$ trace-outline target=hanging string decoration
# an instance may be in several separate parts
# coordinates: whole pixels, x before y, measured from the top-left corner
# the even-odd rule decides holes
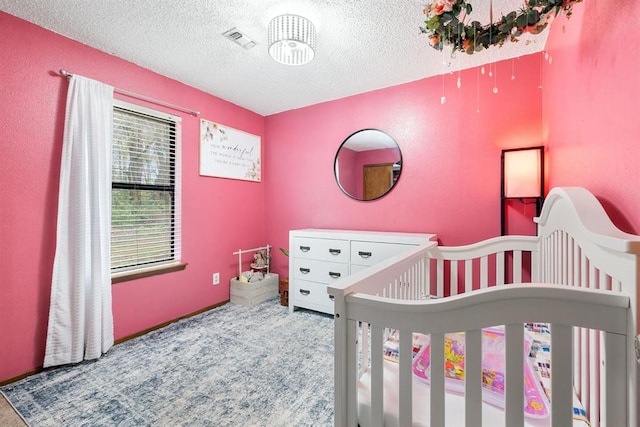
[[[512,11],[501,17],[498,21],[483,25],[477,21],[467,22],[472,11],[472,5],[466,0],[435,0],[424,7],[425,20],[425,26],[420,28],[421,32],[428,37],[430,45],[437,50],[441,50],[446,46],[450,46],[453,51],[461,51],[471,54],[493,46],[502,46],[506,41],[517,42],[524,33],[540,34],[556,16],[563,14],[570,18],[572,11],[573,5],[583,0],[526,0],[522,8],[517,11]]]

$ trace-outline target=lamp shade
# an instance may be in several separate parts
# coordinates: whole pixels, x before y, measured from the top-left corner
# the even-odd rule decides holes
[[[504,197],[509,198],[527,198],[542,197],[542,167],[543,155],[541,146],[530,149],[504,150],[503,154],[504,170]]]
[[[275,61],[287,65],[303,65],[310,62],[315,57],[316,34],[314,25],[307,19],[301,16],[288,14],[275,17],[269,24],[268,31],[268,36],[269,54]]]

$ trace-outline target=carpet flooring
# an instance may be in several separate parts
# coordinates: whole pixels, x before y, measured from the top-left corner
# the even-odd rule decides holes
[[[250,308],[229,304],[115,346],[99,360],[45,371],[0,388],[31,427],[65,426],[333,426],[333,317],[299,309],[291,314],[274,299]]]

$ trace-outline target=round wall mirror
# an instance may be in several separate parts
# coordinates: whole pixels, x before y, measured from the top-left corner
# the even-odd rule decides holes
[[[396,142],[386,133],[376,129],[363,129],[355,132],[345,139],[338,150],[334,163],[334,172],[337,183],[343,192],[350,197],[357,200],[366,201],[375,200],[390,192],[397,182],[401,172],[402,164],[401,152]]]

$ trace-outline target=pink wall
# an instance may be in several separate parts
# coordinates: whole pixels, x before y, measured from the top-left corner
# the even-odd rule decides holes
[[[4,58],[0,72],[1,90],[0,115],[4,122],[0,129],[2,164],[0,171],[0,216],[2,273],[0,277],[0,382],[42,366],[49,302],[51,274],[54,255],[58,181],[67,81],[56,74],[62,68],[135,92],[201,111],[200,117],[263,136],[265,119],[261,116],[172,80],[0,12],[0,57]],[[264,184],[199,176],[199,118],[167,110],[183,116],[183,260],[190,265],[183,271],[113,285],[115,337],[119,338],[229,299],[229,280],[236,271],[236,259],[231,253],[241,247],[254,247],[265,243],[264,200]],[[212,272],[221,272],[221,285],[212,287]],[[268,151],[264,156],[267,172],[270,167]]]
[[[338,175],[342,189],[352,195],[359,196],[363,192],[358,190],[359,186],[358,175],[361,175],[360,171],[354,166],[357,158],[357,152],[345,147],[341,147],[339,150],[339,154],[336,159],[338,162]],[[359,182],[363,182],[361,178]]]
[[[640,187],[638,183],[638,171],[640,164],[640,121],[637,116],[640,99],[640,47],[636,41],[640,36],[640,27],[622,22],[637,22],[640,15],[640,2],[633,0],[620,0],[613,5],[609,2],[586,1],[574,8],[575,12],[569,20],[563,18],[554,24],[547,46],[551,61],[544,66],[543,125],[549,160],[549,181],[552,186],[578,185],[588,188],[600,201],[615,224],[624,231],[636,234],[640,233]]]
[[[640,15],[640,2],[633,0],[619,0],[613,7],[612,2],[586,1],[574,7],[574,15],[568,20],[563,18],[555,22],[547,44],[551,62],[544,65],[543,116],[544,143],[548,146],[549,183],[554,186],[580,185],[589,189],[599,198],[618,227],[628,232],[640,233],[640,187],[638,183],[638,171],[640,164],[640,121],[637,117],[640,100],[640,45],[636,42],[640,37],[640,26],[624,24],[637,23]]]
[[[136,92],[203,111],[201,117],[263,136],[263,183],[254,183],[198,176],[198,119],[183,114],[183,259],[190,264],[185,271],[114,285],[115,333],[119,338],[229,298],[228,280],[235,272],[234,249],[265,243],[286,248],[289,228],[315,227],[437,232],[442,243],[449,245],[466,243],[499,234],[499,181],[501,149],[546,144],[549,185],[583,185],[596,194],[619,227],[628,232],[640,233],[640,188],[636,185],[640,148],[640,121],[634,118],[640,98],[639,27],[613,24],[623,17],[640,17],[640,1],[620,0],[611,8],[611,2],[581,2],[568,22],[563,17],[553,25],[548,45],[551,62],[543,62],[543,90],[539,90],[541,54],[496,64],[499,94],[492,94],[493,80],[473,69],[461,73],[462,89],[455,88],[457,73],[444,75],[446,104],[440,105],[443,77],[435,77],[283,113],[264,118],[222,100],[60,36],[0,12],[1,95],[0,112],[4,120],[0,132],[3,159],[0,171],[0,216],[2,273],[0,280],[0,382],[42,365],[55,237],[55,225],[66,81],[55,75],[60,67]],[[373,202],[355,202],[340,191],[333,176],[333,159],[340,144],[348,135],[361,128],[378,128],[390,134],[399,144],[403,154],[403,172],[396,190]],[[286,274],[287,259],[276,252],[275,269]],[[220,271],[223,285],[211,287],[211,273]],[[510,206],[510,215],[519,214],[519,206]]]
[[[55,74],[61,68],[139,93],[202,111],[201,117],[263,136],[263,183],[200,177],[198,173],[198,119],[183,114],[183,259],[190,264],[185,271],[118,284],[113,287],[116,337],[123,337],[229,298],[228,281],[237,268],[233,250],[267,243],[286,248],[290,229],[305,227],[342,228],[436,232],[444,245],[467,243],[499,234],[500,149],[541,144],[541,92],[539,88],[539,56],[498,63],[494,79],[476,69],[461,72],[462,88],[456,89],[457,73],[418,81],[283,113],[265,118],[212,96],[0,12],[0,54],[5,60],[0,71],[3,101],[0,110],[5,121],[0,131],[4,167],[0,169],[0,187],[3,273],[0,285],[0,382],[42,366],[53,255],[66,81]],[[403,156],[403,171],[398,186],[390,194],[373,202],[357,202],[340,192],[333,175],[333,162],[337,148],[348,135],[362,128],[378,128],[390,134],[399,143]],[[276,251],[275,271],[286,274],[287,259]],[[211,274],[219,270],[223,285],[212,287]],[[447,102],[442,106],[443,82]],[[496,82],[500,93],[491,93]],[[516,79],[510,79],[513,67]]]
[[[267,239],[273,246],[287,247],[289,229],[310,227],[400,231],[435,232],[443,245],[461,244],[500,235],[500,149],[537,145],[541,143],[541,101],[539,56],[531,56],[499,63],[493,79],[475,69],[461,72],[462,88],[456,89],[457,73],[444,75],[446,103],[441,105],[443,77],[435,77],[269,116],[266,121],[267,150],[271,167],[266,175],[266,203]],[[336,184],[333,173],[334,156],[343,139],[362,128],[376,128],[386,132],[399,144],[403,157],[403,171],[397,186],[388,195],[371,202],[356,201],[343,194]],[[274,270],[286,275],[288,259],[278,253],[274,258]],[[499,91],[496,95],[492,91],[495,80]],[[512,66],[516,77],[512,80]]]

